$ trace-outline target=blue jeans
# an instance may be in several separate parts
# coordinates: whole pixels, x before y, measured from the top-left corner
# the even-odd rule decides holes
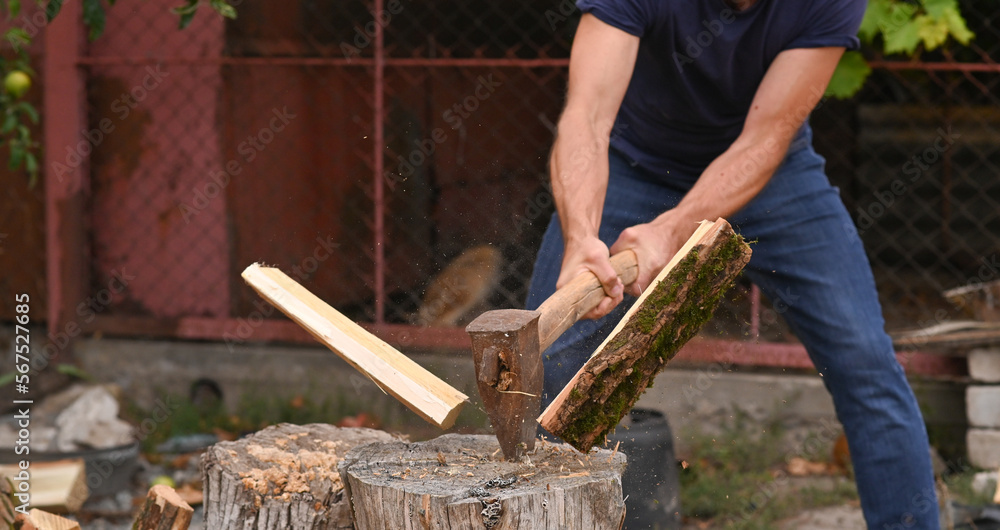
[[[874,279],[861,241],[836,188],[830,185],[824,171],[824,160],[811,148],[811,137],[798,138],[772,179],[755,199],[728,220],[752,244],[753,256],[744,273],[773,301],[782,301],[785,318],[806,349],[832,397],[848,440],[860,497],[869,529],[938,529],[938,511],[926,432],[916,399],[897,360],[883,321]],[[610,178],[599,237],[610,246],[625,228],[651,220],[679,202],[687,190],[639,168],[613,150],[610,156]],[[632,301],[628,300],[599,321],[582,321],[565,333],[544,354],[546,405],[561,390],[622,316]],[[554,291],[562,259],[563,241],[558,217],[553,216],[538,254],[527,303],[529,310],[535,308]]]

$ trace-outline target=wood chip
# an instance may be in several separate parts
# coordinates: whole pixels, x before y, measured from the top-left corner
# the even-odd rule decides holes
[[[608,460],[608,463],[611,463],[620,446],[620,439],[616,444]]]

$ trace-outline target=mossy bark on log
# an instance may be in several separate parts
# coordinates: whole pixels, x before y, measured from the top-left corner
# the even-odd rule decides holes
[[[154,485],[149,491],[138,516],[132,527],[133,530],[187,530],[192,520],[193,514],[193,508],[186,502],[179,497],[175,490],[165,485]]]
[[[350,451],[340,465],[358,530],[415,528],[445,530],[468,529],[620,529],[625,509],[621,489],[621,477],[627,461],[622,453],[602,449],[582,456],[566,444],[539,442],[523,462],[504,461],[497,439],[493,436],[448,434],[429,441],[416,443],[396,442],[370,444]]]
[[[221,442],[208,449],[202,460],[206,528],[221,530],[252,528],[263,530],[294,529],[340,529],[353,528],[350,510],[336,466],[347,452],[356,446],[374,442],[385,442],[396,439],[386,432],[364,428],[340,428],[324,424],[294,425],[281,423],[234,442]]]
[[[538,419],[542,426],[582,452],[586,452],[614,428],[652,382],[656,375],[677,352],[711,317],[721,297],[733,284],[737,276],[750,259],[750,248],[725,220],[719,219],[714,223],[704,222],[634,305],[615,329]]]

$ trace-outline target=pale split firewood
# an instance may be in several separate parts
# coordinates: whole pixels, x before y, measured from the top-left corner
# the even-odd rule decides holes
[[[434,529],[439,530],[475,529],[512,530],[570,529],[613,530],[621,527],[625,510],[621,487],[621,477],[626,464],[625,454],[605,450],[582,456],[567,445],[541,442],[520,461],[505,461],[495,436],[447,434],[424,442],[381,442],[360,446],[348,453],[339,468],[349,494],[356,530]]]
[[[731,287],[739,273],[750,260],[750,248],[721,217],[713,223],[705,220],[639,298],[612,332],[537,420],[546,429],[585,453],[616,426],[650,384],[655,376],[712,315],[723,293]]]
[[[82,530],[78,522],[35,508],[30,510],[27,514],[19,514],[15,519],[14,528],[20,530]]]
[[[74,513],[79,510],[89,496],[86,480],[85,462],[81,459],[68,459],[50,462],[36,462],[31,464],[28,470],[30,477],[29,484],[31,495],[31,505],[46,511],[58,513]],[[12,464],[0,466],[0,478],[5,477],[14,478],[20,471],[18,465]]]
[[[193,514],[193,508],[186,502],[170,487],[162,484],[155,485],[149,490],[144,503],[133,525],[132,530],[187,530],[192,520]]]
[[[989,322],[1000,322],[1000,280],[986,282],[971,282],[967,285],[942,292],[942,295],[958,308],[977,320]]]
[[[379,386],[426,420],[444,429],[452,426],[467,397],[380,339],[376,337],[340,313],[278,269],[254,264],[246,268],[242,274],[243,279],[264,298],[309,332],[318,340],[339,355],[352,366],[374,381]]]
[[[384,442],[395,440],[393,436],[385,432],[363,428],[340,428],[324,424],[295,425],[279,424],[232,442],[221,442],[207,449],[201,461],[204,492],[205,527],[212,530],[328,530],[352,528],[351,514],[337,465],[347,452],[356,446],[379,441]]]

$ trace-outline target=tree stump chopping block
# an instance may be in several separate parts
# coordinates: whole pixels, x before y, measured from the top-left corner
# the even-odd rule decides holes
[[[496,438],[492,436],[448,434],[426,442],[410,443],[399,441],[370,444],[350,451],[339,465],[353,510],[357,530],[410,528],[447,530],[468,529],[620,529],[625,511],[620,480],[627,461],[622,453],[599,449],[583,455],[566,444],[538,443],[522,462],[505,462]]]
[[[374,442],[388,442],[394,439],[389,433],[363,428],[339,428],[324,424],[294,425],[281,423],[234,442],[221,442],[209,448],[202,460],[206,528],[220,530],[252,528],[261,530],[308,529],[312,530],[352,528],[351,514],[337,466],[347,452],[356,446]]]

